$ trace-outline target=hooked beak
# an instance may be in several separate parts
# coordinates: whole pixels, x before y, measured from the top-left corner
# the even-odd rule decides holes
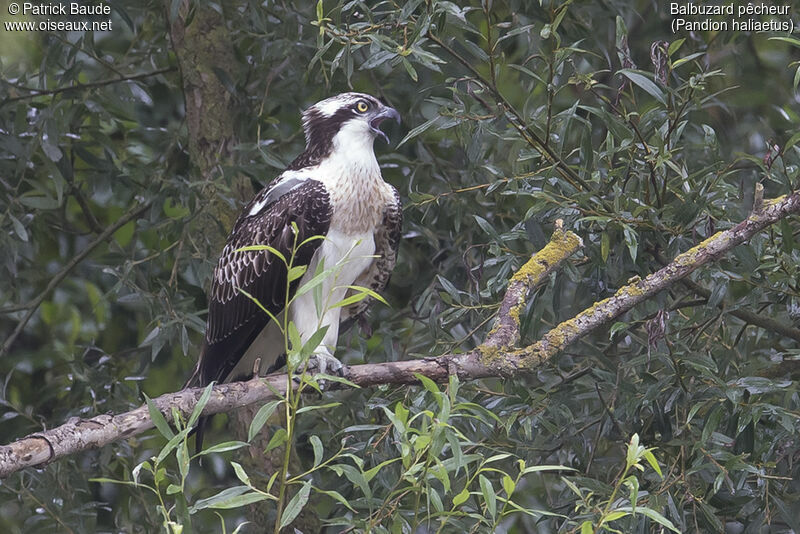
[[[382,106],[375,114],[369,123],[371,130],[377,135],[381,136],[388,144],[389,140],[388,136],[380,129],[380,124],[385,120],[390,118],[396,120],[400,125],[401,121],[400,114],[393,108],[386,106]]]

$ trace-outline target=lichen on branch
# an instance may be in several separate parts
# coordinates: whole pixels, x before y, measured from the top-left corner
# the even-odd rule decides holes
[[[509,376],[522,372],[530,372],[577,340],[618,317],[643,301],[684,278],[695,270],[713,261],[769,226],[790,215],[800,212],[800,190],[789,195],[766,201],[746,219],[733,227],[718,233],[680,255],[660,270],[620,288],[614,295],[595,304],[571,319],[556,326],[536,342],[526,347],[512,350],[500,343],[498,332],[503,328],[502,324],[487,335],[486,342],[470,352],[407,361],[360,365],[349,368],[346,377],[357,386],[366,387],[389,383],[404,384],[417,383],[419,373],[436,381],[445,382],[452,373],[464,381],[494,376]],[[74,418],[60,427],[30,435],[6,446],[0,446],[0,479],[27,467],[40,466],[59,458],[133,436],[153,427],[147,408],[143,406],[131,411],[116,415],[101,415],[88,420]],[[227,412],[285,394],[287,375],[271,375],[263,378],[215,386],[202,415]],[[580,247],[580,238],[558,227],[551,243],[553,248],[543,255],[540,251],[538,261],[546,261],[548,267],[541,269],[531,260],[512,278],[503,305],[507,304],[511,328],[518,328],[518,323],[510,315],[511,308],[521,305],[518,294],[510,294],[512,286],[525,294],[551,272],[555,260],[562,261]],[[201,387],[163,395],[153,400],[168,419],[174,407],[185,416],[189,416],[202,391]],[[502,308],[498,315],[503,319]]]

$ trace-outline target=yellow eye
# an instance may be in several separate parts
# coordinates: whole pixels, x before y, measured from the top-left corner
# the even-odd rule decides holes
[[[369,109],[369,105],[366,101],[362,100],[361,100],[357,102],[356,107],[357,111],[361,113],[365,112]]]

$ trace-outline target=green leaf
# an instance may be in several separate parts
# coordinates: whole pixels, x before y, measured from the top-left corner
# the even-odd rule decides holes
[[[627,512],[616,510],[618,511],[610,511],[607,515],[603,517],[603,523],[608,523],[631,514]]]
[[[388,306],[388,302],[379,294],[373,290],[369,288],[361,286],[351,285],[345,286],[352,290],[366,293],[370,297]]]
[[[439,394],[441,393],[438,387],[435,382],[428,377],[419,373],[414,372],[414,376],[420,381],[424,388],[435,395]]]
[[[213,383],[208,384],[201,395],[187,423],[186,427],[193,427],[199,418],[202,412],[209,400],[214,386],[215,382],[211,382]]]
[[[178,464],[181,480],[184,481],[188,475],[191,457],[189,453],[186,439],[183,439],[176,449],[176,459]],[[188,437],[187,433],[186,437]]]
[[[269,442],[265,452],[269,452],[269,451],[281,446],[286,442],[288,438],[286,430],[284,428],[280,428],[273,434]]]
[[[614,335],[618,333],[626,330],[629,326],[629,324],[625,322],[615,322],[609,330],[609,339],[612,339]]]
[[[308,439],[311,443],[313,449],[314,455],[314,460],[313,467],[317,467],[321,463],[323,459],[324,451],[322,443],[320,439],[317,435],[313,435]]]
[[[799,142],[800,142],[800,132],[798,132],[791,136],[789,140],[785,144],[783,149],[784,153]]]
[[[305,482],[299,491],[294,495],[285,508],[281,517],[280,529],[282,529],[289,525],[299,514],[308,501],[311,488],[310,482]]]
[[[685,42],[685,38],[680,38],[670,43],[668,50],[668,56],[672,56],[683,44]]]
[[[414,82],[418,82],[418,75],[415,69],[411,63],[407,58],[402,58],[402,63],[407,72],[409,76]]]
[[[668,529],[680,534],[680,530],[677,529],[672,522],[658,512],[646,507],[641,506],[636,508],[636,513],[644,515]],[[632,513],[632,508],[629,506],[625,507],[621,507],[617,509],[618,511]]]
[[[199,500],[194,505],[189,508],[189,513],[193,514],[200,510],[207,509],[228,509],[240,507],[266,500],[277,500],[277,498],[269,494],[261,492],[252,492],[248,486],[237,486],[223,490],[214,496]]]
[[[648,449],[642,455],[649,464],[653,469],[653,470],[657,472],[660,477],[663,478],[663,474],[657,461],[650,449]]]
[[[626,462],[628,467],[630,467],[637,463],[638,457],[639,441],[639,437],[637,433],[634,433],[631,438],[629,444],[627,448],[626,457]]]
[[[305,273],[307,269],[307,265],[299,265],[291,267],[287,274],[287,281],[290,283],[302,277]]]
[[[623,231],[624,237],[631,257],[634,262],[636,262],[637,255],[638,249],[638,235],[636,231],[628,225],[623,225]]]
[[[774,37],[769,37],[768,40],[782,41],[791,44],[792,46],[800,48],[800,39],[784,36],[776,36]]]
[[[648,74],[641,71],[637,71],[629,69],[622,69],[617,72],[626,77],[633,83],[638,86],[652,96],[662,104],[666,105],[666,99],[664,93],[648,76]]]
[[[359,292],[345,298],[329,307],[332,309],[337,308],[342,308],[361,301],[365,299],[369,295],[365,292]]]
[[[323,282],[323,281],[335,271],[332,267],[331,269],[327,269],[315,274],[314,277],[309,280],[300,286],[296,292],[292,299],[293,300],[313,289]]]
[[[515,489],[516,484],[510,476],[506,474],[502,479],[502,484],[507,496],[510,497],[513,493]]]
[[[577,471],[573,468],[557,465],[541,465],[539,466],[534,466],[526,467],[520,474],[527,474],[532,472],[555,471],[560,471],[564,470],[569,471]]]
[[[248,441],[252,442],[253,438],[259,433],[267,421],[272,415],[276,409],[284,400],[274,400],[268,402],[261,407],[251,421],[248,432]]]
[[[397,147],[398,148],[400,147],[408,141],[421,134],[433,126],[439,123],[441,117],[437,116],[416,127],[409,131],[407,135],[401,140]]]
[[[329,328],[329,325],[324,325],[315,332],[302,346],[300,351],[302,359],[312,355],[320,345]]]
[[[581,534],[593,534],[593,525],[591,521],[586,520],[582,523],[581,528]]]
[[[20,203],[28,207],[39,210],[48,210],[57,209],[59,205],[58,201],[52,197],[44,196],[23,196],[18,199]]]
[[[144,395],[150,417],[154,425],[157,429],[165,438],[170,439],[175,435],[161,412],[153,401],[145,393]]]
[[[632,507],[632,513],[636,514],[635,513],[638,500],[639,490],[639,480],[633,475],[628,477],[624,480],[624,484],[630,488],[629,497]]]
[[[288,262],[286,258],[283,253],[271,246],[267,245],[250,245],[236,249],[236,252],[243,251],[241,252],[254,251],[268,251],[272,254],[279,258],[288,267]]]
[[[482,473],[479,477],[479,482],[482,494],[488,510],[493,519],[496,515],[496,495],[491,483]]]
[[[231,464],[233,467],[238,479],[247,486],[251,486],[251,483],[249,477],[242,466],[238,463],[232,461]]]
[[[466,487],[462,491],[453,498],[453,507],[457,507],[464,503],[469,497],[470,493]]]
[[[219,453],[226,452],[239,449],[248,446],[248,443],[240,441],[228,441],[214,445],[199,452],[196,456],[201,456],[213,453]]]
[[[343,403],[337,402],[333,402],[321,405],[313,405],[305,406],[297,410],[296,413],[299,414],[317,410],[328,409],[339,406]]]
[[[265,313],[270,317],[274,324],[278,325],[279,329],[283,332],[283,329],[281,323],[273,313],[272,313],[263,306],[258,299],[243,289],[238,287],[234,288],[240,293],[244,295],[252,301]]]
[[[364,472],[364,477],[368,483],[382,468],[395,462],[400,460],[399,456],[388,460],[386,460]]]
[[[28,242],[28,234],[23,224],[15,217],[13,215],[9,214],[15,232],[18,236],[23,242]]]
[[[500,453],[502,454],[497,454],[490,457],[484,461],[484,465],[498,461],[504,460],[512,456],[511,454],[507,453]]]
[[[394,414],[401,427],[405,427],[408,421],[408,417],[410,413],[408,409],[400,402],[397,402],[395,408]]]

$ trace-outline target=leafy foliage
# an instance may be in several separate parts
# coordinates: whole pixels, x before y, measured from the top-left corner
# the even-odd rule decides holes
[[[630,278],[650,273],[681,251],[747,217],[758,181],[772,198],[798,187],[796,39],[734,32],[671,35],[666,10],[647,2],[356,2],[227,2],[220,6],[237,63],[213,69],[234,103],[237,144],[211,177],[197,177],[188,148],[184,96],[164,14],[174,19],[179,2],[113,2],[114,32],[3,34],[0,49],[0,240],[4,276],[0,277],[0,338],[9,340],[0,359],[2,432],[6,442],[74,416],[130,409],[145,398],[180,388],[198,350],[205,321],[204,286],[214,263],[215,237],[229,229],[193,227],[215,199],[235,208],[234,177],[245,176],[260,186],[272,179],[302,148],[298,111],[325,96],[352,88],[381,97],[403,113],[404,129],[389,131],[397,146],[375,145],[385,178],[402,191],[406,222],[397,269],[385,297],[391,306],[373,306],[371,329],[343,336],[338,354],[349,363],[391,361],[473,348],[485,335],[509,277],[545,240],[556,218],[584,238],[584,254],[537,291],[521,318],[524,344],[613,292]],[[798,453],[797,331],[800,327],[800,252],[797,219],[787,219],[715,264],[632,311],[607,330],[585,339],[532,376],[439,386],[389,387],[297,398],[291,428],[268,424],[269,413],[287,404],[266,404],[250,430],[267,429],[277,444],[294,443],[309,473],[291,473],[299,491],[282,502],[285,523],[308,502],[330,527],[376,532],[453,531],[576,532],[723,532],[800,531]],[[202,466],[188,462],[186,426],[163,423],[156,433],[12,476],[1,485],[0,526],[4,532],[146,532],[190,526],[196,531],[247,530],[240,505],[262,499],[272,507],[275,487],[257,487],[227,452],[235,447],[219,424]],[[103,240],[96,239],[131,209],[144,210]]]

